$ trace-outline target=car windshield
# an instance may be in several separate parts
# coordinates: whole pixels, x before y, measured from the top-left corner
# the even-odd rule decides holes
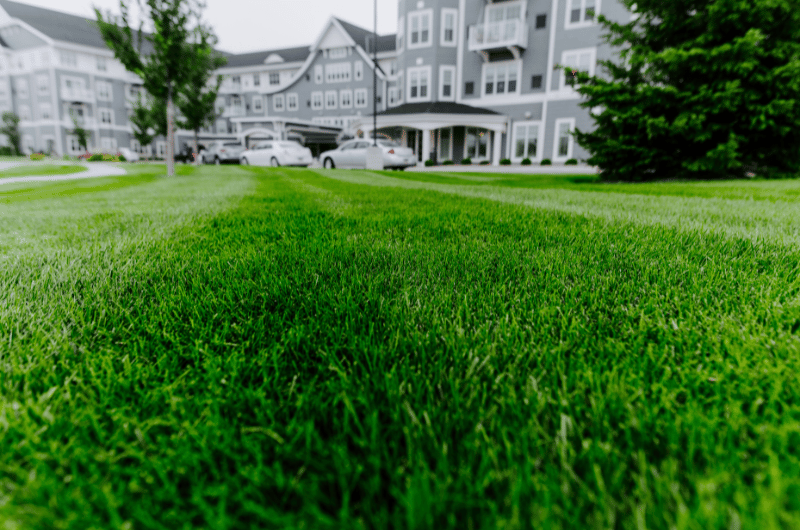
[[[388,147],[392,148],[401,147],[400,144],[394,141],[382,140],[378,140],[379,144],[384,147]]]
[[[290,141],[288,142],[280,142],[278,145],[282,148],[300,148],[302,147],[299,143]]]

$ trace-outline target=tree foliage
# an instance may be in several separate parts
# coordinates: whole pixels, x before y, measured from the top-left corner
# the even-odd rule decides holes
[[[155,136],[155,130],[153,111],[146,101],[141,93],[139,93],[136,100],[133,104],[129,120],[132,126],[133,135],[142,148],[151,144]]]
[[[88,150],[88,141],[90,133],[85,129],[84,129],[75,116],[72,115],[73,129],[69,132],[75,136],[78,142],[79,147],[83,149],[84,151]]]
[[[628,23],[614,22],[601,15],[597,18],[608,32],[603,39],[621,52],[622,62],[599,61],[608,78],[577,72],[577,92],[585,98],[582,107],[597,110],[594,132],[575,131],[575,140],[592,154],[589,163],[599,166],[607,179],[638,180],[669,177],[702,178],[742,177],[750,170],[767,177],[797,176],[800,171],[800,11],[793,0],[619,0],[639,16]],[[566,75],[572,75],[571,68],[565,68]]]
[[[2,125],[0,128],[0,134],[5,135],[13,152],[17,156],[21,154],[21,150],[20,146],[21,142],[21,134],[19,130],[19,123],[20,119],[14,112],[4,112],[2,115]]]

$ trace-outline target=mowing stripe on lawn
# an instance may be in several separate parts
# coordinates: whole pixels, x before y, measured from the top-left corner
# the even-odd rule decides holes
[[[776,529],[797,524],[800,511],[800,391],[798,250],[793,247],[660,224],[647,225],[420,189],[382,188],[335,180],[311,170],[197,171],[196,176],[155,181],[137,187],[79,196],[75,214],[65,206],[74,199],[39,201],[28,235],[56,221],[56,213],[42,214],[50,201],[65,219],[65,235],[33,250],[18,244],[20,266],[0,273],[0,288],[11,295],[0,303],[0,517],[23,528],[407,528],[646,527],[653,529],[752,527]]]

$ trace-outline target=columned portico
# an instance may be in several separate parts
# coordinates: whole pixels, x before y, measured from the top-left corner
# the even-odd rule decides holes
[[[399,127],[416,130],[421,134],[422,162],[429,160],[432,150],[432,136],[435,130],[457,127],[466,127],[484,129],[491,132],[491,165],[498,165],[501,157],[501,135],[507,130],[507,117],[490,110],[449,102],[434,102],[432,103],[415,103],[402,105],[377,114],[377,128]],[[354,127],[363,131],[366,138],[372,137],[373,121],[370,117],[366,117],[360,122],[354,123]]]

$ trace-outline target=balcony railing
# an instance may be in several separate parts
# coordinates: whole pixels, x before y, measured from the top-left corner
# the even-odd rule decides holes
[[[91,118],[79,118],[75,121],[79,127],[86,129],[92,129],[96,127],[97,123],[95,119]],[[72,118],[68,115],[66,120],[62,123],[66,127],[72,128],[74,125]]]
[[[95,101],[95,96],[94,91],[85,89],[78,89],[74,88],[70,89],[62,87],[61,94],[62,99],[68,101],[93,102]]]
[[[473,25],[469,27],[468,48],[471,51],[485,51],[516,47],[522,49],[526,49],[528,44],[528,25],[521,20],[510,20],[499,22],[488,22],[481,24]]]
[[[240,106],[231,106],[225,107],[222,117],[230,117],[245,116],[245,110],[244,106],[238,105]]]

